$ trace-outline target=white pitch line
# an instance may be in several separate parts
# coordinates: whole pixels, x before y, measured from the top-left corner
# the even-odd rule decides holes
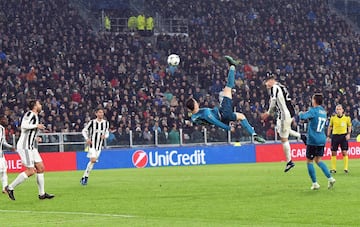
[[[0,210],[0,214],[1,212],[16,213],[31,213],[50,214],[60,214],[73,215],[77,215],[94,216],[113,217],[129,218],[133,218],[137,216],[121,214],[114,214],[98,213],[80,212],[76,212],[58,211],[40,211],[22,210]]]

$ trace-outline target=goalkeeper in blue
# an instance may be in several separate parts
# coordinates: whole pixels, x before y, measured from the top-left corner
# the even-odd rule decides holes
[[[299,114],[300,120],[308,120],[308,129],[306,141],[306,148],[307,166],[308,172],[312,182],[311,190],[319,190],[320,186],[317,181],[316,176],[315,169],[313,164],[313,160],[318,165],[328,180],[328,189],[331,189],[335,183],[335,179],[331,175],[329,170],[326,165],[321,159],[324,153],[324,148],[326,141],[325,127],[325,123],[327,118],[327,113],[322,106],[323,100],[322,94],[314,94],[312,98],[312,106],[306,113],[300,112]]]
[[[192,113],[191,117],[191,121],[196,124],[203,125],[208,124],[217,126],[228,131],[234,131],[233,127],[229,125],[230,122],[239,121],[244,129],[252,136],[253,136],[254,140],[261,143],[265,143],[265,140],[263,138],[256,134],[253,128],[246,119],[245,115],[241,113],[233,112],[232,101],[232,89],[235,85],[235,66],[238,65],[238,61],[235,61],[231,56],[224,56],[230,66],[228,74],[227,82],[226,86],[220,94],[220,107],[210,108],[199,108],[199,103],[193,98],[189,98],[186,102],[186,106]]]

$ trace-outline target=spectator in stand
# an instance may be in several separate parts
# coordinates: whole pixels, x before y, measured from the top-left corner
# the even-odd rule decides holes
[[[177,125],[174,123],[170,132],[169,133],[169,143],[172,144],[180,144],[180,134],[177,128]]]

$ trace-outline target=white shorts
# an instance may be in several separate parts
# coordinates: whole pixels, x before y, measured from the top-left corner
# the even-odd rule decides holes
[[[7,163],[5,158],[3,157],[1,157],[0,160],[0,172],[7,172]]]
[[[277,119],[277,131],[280,137],[283,138],[288,138],[291,130],[291,124],[293,120],[292,118],[284,120]]]
[[[39,163],[42,162],[42,159],[37,149],[34,149],[30,150],[18,150],[18,153],[22,161],[22,163],[25,167],[32,168],[30,167],[35,167],[35,163]]]
[[[87,156],[89,158],[94,158],[98,159],[101,153],[101,150],[96,150],[93,148],[89,148],[89,150]]]

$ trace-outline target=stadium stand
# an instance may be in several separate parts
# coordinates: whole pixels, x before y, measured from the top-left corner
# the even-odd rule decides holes
[[[188,18],[189,22],[189,36],[160,34],[155,44],[137,34],[96,33],[70,4],[68,0],[29,1],[23,0],[0,0],[1,7],[0,18],[0,83],[1,89],[0,112],[8,116],[11,124],[7,129],[7,135],[14,133],[19,134],[18,127],[28,98],[37,98],[43,101],[43,120],[50,132],[80,131],[85,122],[89,120],[96,106],[103,105],[106,109],[106,116],[111,125],[113,137],[112,144],[126,144],[130,129],[134,132],[134,140],[138,144],[149,144],[152,139],[148,132],[158,130],[162,136],[162,143],[169,143],[168,138],[160,132],[184,129],[190,142],[201,140],[198,128],[194,129],[186,125],[187,113],[183,102],[191,95],[197,98],[203,106],[214,106],[218,101],[218,93],[225,84],[226,66],[221,56],[228,54],[241,58],[243,63],[236,72],[237,84],[234,94],[234,108],[244,113],[257,130],[269,139],[274,138],[273,120],[261,121],[258,115],[267,109],[268,95],[262,83],[265,74],[271,71],[289,87],[297,110],[307,110],[312,92],[321,91],[326,95],[325,105],[330,115],[338,102],[343,104],[359,130],[360,93],[356,86],[360,86],[360,36],[344,21],[331,12],[324,0],[292,0],[220,1],[216,0],[202,1],[164,1],[159,0],[145,1],[148,8],[166,17]],[[170,73],[165,61],[169,53],[178,53],[182,59],[179,69],[174,73]],[[211,135],[210,140],[226,141],[226,132],[210,128]],[[234,140],[240,140],[246,136],[239,125],[233,136]]]

